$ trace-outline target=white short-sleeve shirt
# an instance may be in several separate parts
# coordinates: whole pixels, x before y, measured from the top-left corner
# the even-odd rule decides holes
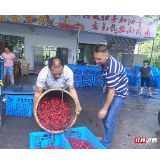
[[[61,88],[66,89],[68,84],[68,86],[73,85],[74,82],[73,77],[73,73],[72,71],[68,66],[64,65],[63,72],[61,76],[60,76],[56,81],[53,77],[48,67],[49,66],[45,66],[40,72],[38,76],[36,84],[37,86],[42,88],[46,90],[56,88]]]

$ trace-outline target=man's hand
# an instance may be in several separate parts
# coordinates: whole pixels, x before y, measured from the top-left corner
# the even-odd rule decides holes
[[[79,115],[82,110],[82,107],[81,106],[77,106],[79,107],[75,109],[76,115]]]
[[[98,114],[98,118],[101,119],[105,118],[107,114],[108,110],[106,109],[101,109]]]
[[[106,89],[106,84],[103,88],[103,93],[104,93]]]

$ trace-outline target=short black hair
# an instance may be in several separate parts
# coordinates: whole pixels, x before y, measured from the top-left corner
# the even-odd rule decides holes
[[[53,57],[49,59],[49,67],[51,71],[52,66],[54,66],[56,68],[62,66],[64,67],[64,62],[62,58],[57,57]],[[55,63],[56,60],[59,60],[59,64],[58,65],[56,64]]]
[[[143,63],[148,63],[148,61],[146,60],[144,60]]]
[[[5,48],[8,48],[11,53],[11,47],[9,46],[5,46]]]
[[[100,52],[105,53],[110,49],[112,45],[108,42],[107,45],[101,44],[97,45],[94,49],[94,52],[98,52],[96,53]]]

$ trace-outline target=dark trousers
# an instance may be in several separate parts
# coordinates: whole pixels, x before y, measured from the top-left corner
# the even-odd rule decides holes
[[[148,89],[150,86],[150,77],[141,77],[141,87],[145,86],[144,85],[145,80],[146,81]]]

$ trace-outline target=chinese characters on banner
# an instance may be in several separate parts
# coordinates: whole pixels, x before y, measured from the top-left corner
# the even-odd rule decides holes
[[[90,32],[95,32],[104,34],[108,34],[131,37],[140,38],[146,38],[155,39],[156,35],[157,27],[157,22],[156,20],[152,18],[142,17],[127,15],[79,15],[60,15],[59,18],[59,27],[63,28],[78,29],[84,30]]]
[[[90,32],[94,32],[98,33],[107,34],[137,38],[146,38],[155,39],[156,35],[157,27],[157,20],[152,18],[134,16],[130,15],[59,15],[7,15],[0,15],[0,21],[7,21],[21,23],[37,25],[46,26],[52,26],[71,29],[79,29]]]
[[[59,16],[57,15],[0,15],[0,20],[7,21],[22,23],[29,24],[37,25],[48,26],[54,26],[58,27],[59,21]]]

